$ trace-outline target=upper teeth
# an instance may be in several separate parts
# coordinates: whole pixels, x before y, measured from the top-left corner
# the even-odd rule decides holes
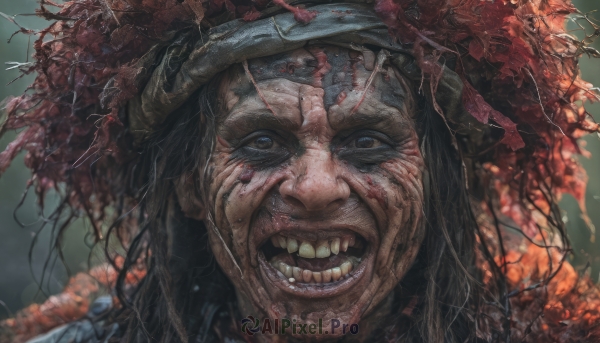
[[[315,258],[316,254],[315,255],[315,250],[312,244],[308,242],[302,242],[299,249],[298,254],[299,256],[307,258]]]
[[[297,240],[292,238],[288,238],[287,241],[287,249],[289,253],[292,253],[298,250],[298,244]]]
[[[331,252],[330,246],[328,241],[318,241],[316,247],[316,257],[319,258],[325,258],[330,256]]]
[[[354,236],[346,236],[339,238],[334,238],[327,240],[320,240],[316,242],[301,241],[300,245],[297,239],[283,236],[279,234],[271,237],[271,241],[274,246],[280,248],[287,249],[288,253],[293,253],[297,251],[300,257],[309,258],[324,258],[329,257],[332,253],[336,255],[341,251],[346,252],[348,248],[357,245],[357,241]]]

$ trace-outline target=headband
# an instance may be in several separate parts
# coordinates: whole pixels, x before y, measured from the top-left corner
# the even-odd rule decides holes
[[[309,23],[301,23],[296,20],[293,13],[287,12],[252,22],[236,20],[220,25],[200,35],[200,39],[193,43],[184,34],[168,47],[147,81],[142,93],[128,102],[129,125],[137,143],[141,144],[196,91],[211,80],[215,75],[232,65],[247,60],[287,52],[310,44],[319,43],[343,46],[358,51],[364,51],[369,47],[380,48],[390,52],[388,61],[396,67],[409,79],[422,83],[421,74],[411,53],[411,46],[398,43],[389,35],[387,27],[375,13],[372,6],[353,3],[338,3],[309,7],[315,16]],[[431,95],[443,113],[445,119],[453,124],[453,130],[466,132],[482,126],[464,108],[461,101],[463,84],[459,76],[449,68],[442,66],[444,70],[435,93]],[[161,49],[156,46],[138,62],[144,70],[150,70]]]

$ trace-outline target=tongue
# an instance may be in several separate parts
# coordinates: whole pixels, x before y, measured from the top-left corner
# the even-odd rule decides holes
[[[347,255],[341,253],[337,255],[332,255],[326,258],[318,258],[308,259],[296,256],[297,266],[303,269],[307,269],[313,271],[321,271],[337,267],[347,260]]]
[[[347,257],[345,253],[341,252],[337,255],[332,255],[326,258],[315,258],[309,259],[298,256],[295,253],[294,255],[287,253],[282,253],[276,256],[275,259],[279,260],[291,266],[296,266],[303,269],[307,269],[313,271],[321,271],[329,269],[340,266],[344,262],[348,260],[348,255]]]

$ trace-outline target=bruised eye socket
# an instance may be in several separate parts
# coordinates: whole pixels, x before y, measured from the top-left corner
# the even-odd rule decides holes
[[[340,138],[340,142],[334,150],[338,154],[339,158],[348,162],[360,168],[367,169],[380,163],[390,160],[398,155],[396,148],[397,143],[386,134],[382,132],[373,130],[360,130]]]
[[[252,165],[258,170],[277,166],[289,159],[292,154],[292,150],[290,142],[277,133],[269,130],[260,130],[249,134],[238,143],[231,157],[234,159],[243,160]]]

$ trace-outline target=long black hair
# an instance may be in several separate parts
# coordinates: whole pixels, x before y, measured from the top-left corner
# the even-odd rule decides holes
[[[217,79],[201,90],[148,144],[133,178],[140,186],[140,194],[144,195],[136,211],[141,214],[139,231],[128,248],[126,262],[121,270],[117,289],[124,307],[115,313],[115,320],[120,323],[125,342],[163,342],[210,341],[212,321],[216,311],[236,311],[235,290],[216,263],[209,247],[205,224],[186,217],[182,212],[175,193],[176,182],[183,177],[191,179],[200,198],[210,172],[206,170],[215,137],[215,104]],[[476,249],[483,247],[477,241],[479,227],[471,206],[471,195],[466,187],[468,180],[459,147],[452,144],[452,133],[426,97],[418,96],[418,129],[420,133],[421,148],[426,164],[426,236],[414,265],[394,291],[394,313],[381,328],[372,333],[374,341],[382,339],[416,342],[467,342],[476,340],[477,331],[488,327],[479,325],[481,302],[502,302],[500,294],[506,294],[503,274],[493,261],[492,254],[484,245],[482,257],[488,260],[494,286],[484,288],[481,275],[476,263]],[[141,257],[146,260],[147,276],[132,291],[124,292],[127,272]],[[495,331],[494,338],[508,337],[508,332]],[[508,308],[502,315],[511,315]]]

